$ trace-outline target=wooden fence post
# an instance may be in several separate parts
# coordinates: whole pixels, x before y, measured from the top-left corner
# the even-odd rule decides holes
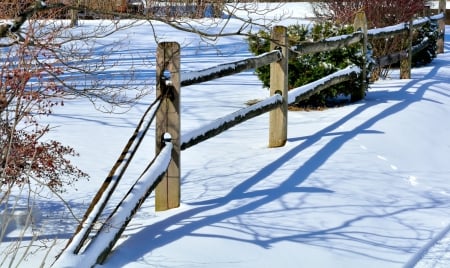
[[[166,96],[161,101],[161,105],[156,115],[156,155],[160,152],[163,145],[163,137],[164,133],[170,133],[173,145],[172,158],[167,171],[164,176],[155,189],[155,211],[161,211],[179,207],[180,203],[180,97],[180,45],[175,42],[163,42],[158,44],[157,53],[156,80],[156,91],[157,97],[166,94]]]
[[[409,23],[408,35],[407,39],[406,39],[408,43],[407,46],[407,57],[402,57],[400,63],[400,79],[409,79],[411,78],[412,58],[412,48],[413,30],[414,32],[413,25],[413,19],[411,19]]]
[[[279,107],[271,111],[269,117],[269,147],[271,148],[284,146],[287,140],[287,132],[288,98],[288,66],[287,31],[285,26],[275,26],[272,31],[270,49],[273,50],[278,49],[283,53],[283,58],[279,61],[270,64],[270,95],[279,94],[283,97],[283,104]]]
[[[440,0],[439,3],[439,7],[438,9],[439,13],[443,13],[444,14],[444,18],[443,19],[438,21],[439,27],[439,33],[440,35],[437,41],[437,50],[436,52],[440,54],[440,53],[444,53],[445,31],[446,15],[446,0]]]
[[[363,50],[362,69],[361,74],[361,86],[360,90],[356,94],[352,94],[351,99],[352,102],[360,100],[364,98],[365,94],[367,81],[366,82],[367,76],[367,58],[366,60],[368,49],[368,28],[366,15],[364,11],[360,11],[356,13],[354,21],[354,28],[357,32],[359,29],[363,34],[363,40],[362,44]]]

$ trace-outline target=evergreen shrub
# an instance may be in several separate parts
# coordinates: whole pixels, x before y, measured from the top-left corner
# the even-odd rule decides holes
[[[303,55],[296,57],[290,57],[288,69],[288,87],[291,89],[310,83],[346,67],[353,64],[362,67],[362,47],[360,43],[331,51],[312,54]],[[315,42],[326,38],[354,33],[353,26],[338,26],[328,21],[315,24],[311,27],[304,25],[292,25],[287,27],[287,31],[289,46],[295,50],[295,47],[303,42]],[[296,106],[304,108],[315,108],[334,105],[343,99],[338,97],[344,96],[343,100],[350,100],[352,93],[360,91],[361,85],[361,79],[357,78],[334,86],[320,92],[312,96],[307,100],[299,102]],[[436,56],[436,42],[439,36],[438,28],[436,23],[428,23],[414,31],[413,42],[413,46],[419,44],[426,38],[430,41],[428,47],[413,56],[413,66],[418,66],[430,63]],[[270,32],[261,30],[255,35],[248,37],[249,50],[257,56],[270,50]],[[257,75],[265,87],[269,87],[270,77],[270,66],[265,66],[255,70]],[[365,81],[374,80],[371,76],[378,77],[377,72],[372,63],[371,55],[367,55],[368,72]],[[382,56],[390,52],[387,50],[382,53],[377,49],[368,51],[372,53]],[[376,42],[386,42],[390,40],[371,39],[372,46],[378,47]],[[407,36],[398,36],[400,40],[393,38],[389,41],[397,40],[396,43],[402,43],[401,39]],[[397,50],[404,49],[404,44],[397,45]],[[399,64],[392,66],[397,68]]]
[[[434,23],[428,23],[423,26],[416,31],[413,41],[413,46],[421,43],[425,39],[429,39],[429,44],[426,49],[423,50],[418,53],[413,55],[412,62],[413,66],[418,66],[425,65],[431,63],[436,56],[437,46],[437,41],[439,37],[439,31],[437,23],[433,22]]]
[[[312,82],[346,67],[353,64],[361,66],[362,62],[362,48],[360,44],[353,45],[328,52],[323,52],[295,57],[290,57],[288,69],[288,88],[292,89]],[[313,42],[325,39],[325,38],[353,33],[353,26],[338,27],[329,22],[322,22],[309,27],[305,25],[292,25],[287,27],[287,31],[289,46],[293,47],[306,41]],[[355,79],[329,88],[318,93],[312,96],[306,101],[302,101],[295,105],[304,108],[316,108],[336,104],[337,97],[344,96],[349,97],[354,92],[360,90],[360,79]],[[269,51],[270,47],[270,32],[261,30],[255,35],[248,38],[249,49],[253,54],[258,55]],[[265,87],[269,87],[270,75],[270,66],[265,66],[255,70],[257,75]]]

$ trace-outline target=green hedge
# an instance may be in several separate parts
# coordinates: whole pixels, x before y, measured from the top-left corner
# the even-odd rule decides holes
[[[293,57],[289,58],[288,83],[289,89],[295,88],[312,82],[346,67],[353,64],[362,67],[362,62],[363,56],[361,44],[358,43],[351,46],[331,51]],[[313,42],[325,39],[326,38],[353,33],[353,26],[339,27],[330,22],[323,22],[311,26],[299,25],[292,25],[287,27],[289,47],[293,47],[306,41]],[[342,100],[349,101],[353,93],[358,93],[361,89],[361,78],[335,85],[314,95],[307,100],[297,104],[297,106],[307,108],[313,108],[334,105]],[[413,56],[413,67],[430,63],[436,56],[436,42],[439,35],[438,28],[436,23],[428,23],[414,32],[414,36],[413,45],[419,44],[425,37],[431,41],[427,48],[418,53]],[[259,31],[256,35],[252,35],[248,39],[249,50],[257,56],[270,50],[270,32],[264,31]],[[265,87],[269,87],[270,77],[270,66],[263,66],[255,71]],[[372,51],[369,50],[367,65],[368,70],[365,85],[369,84],[368,82],[372,74],[373,62],[371,58]],[[398,67],[397,64],[392,67]],[[338,98],[343,96],[347,98]]]
[[[346,67],[353,64],[361,66],[362,62],[361,44],[356,44],[349,47],[339,49],[329,52],[324,52],[305,55],[295,58],[291,58],[289,61],[288,83],[289,89],[295,88],[312,82]],[[303,25],[292,25],[287,27],[288,41],[290,46],[294,46],[305,41],[318,41],[330,37],[353,33],[353,27],[337,27],[330,23],[320,23],[310,27]],[[356,79],[332,87],[310,97],[309,100],[298,103],[297,106],[308,108],[320,107],[336,103],[338,96],[345,96],[350,97],[353,92],[360,90],[360,79]],[[270,32],[260,31],[257,34],[248,38],[248,43],[250,50],[253,54],[258,55],[269,51],[270,47]],[[256,73],[263,83],[265,87],[269,87],[270,73],[270,66],[264,66],[256,70]]]
[[[426,38],[428,38],[430,42],[427,48],[414,55],[412,61],[413,66],[418,66],[425,65],[431,63],[436,56],[437,46],[437,41],[439,37],[439,29],[437,23],[433,22],[432,23],[428,23],[423,26],[416,31],[415,37],[413,41],[413,46],[422,42]]]

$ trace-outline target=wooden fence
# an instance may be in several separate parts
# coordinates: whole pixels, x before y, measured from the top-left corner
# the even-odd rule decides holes
[[[288,105],[304,100],[312,95],[332,86],[359,77],[365,83],[366,71],[366,63],[363,68],[351,66],[323,78],[310,84],[288,91],[288,60],[290,56],[295,56],[333,50],[357,43],[362,43],[365,50],[368,43],[375,39],[407,34],[408,49],[380,57],[374,61],[380,67],[400,62],[401,69],[400,78],[410,78],[412,62],[412,55],[421,51],[429,45],[430,40],[426,39],[418,45],[412,46],[412,36],[414,29],[431,22],[440,22],[446,18],[442,13],[431,17],[422,18],[384,28],[368,30],[364,13],[358,13],[355,19],[355,28],[359,30],[352,34],[329,38],[318,42],[302,43],[293,50],[288,48],[286,28],[281,26],[274,27],[271,36],[271,51],[262,55],[212,67],[202,70],[185,73],[180,73],[180,45],[174,42],[164,42],[159,44],[157,54],[157,69],[156,73],[157,87],[157,97],[166,94],[167,98],[163,99],[162,109],[158,110],[156,125],[156,153],[164,147],[163,133],[170,133],[173,145],[172,161],[163,179],[156,188],[156,210],[160,211],[178,207],[180,203],[180,151],[188,148],[217,135],[245,121],[265,113],[269,112],[269,147],[279,147],[284,145],[287,139],[287,126],[288,122],[287,113]],[[198,129],[188,132],[182,137],[180,133],[180,90],[182,86],[192,85],[263,66],[270,64],[270,97],[260,102],[216,120]],[[444,28],[441,28],[438,44],[438,53],[443,52],[443,46]],[[363,84],[355,99],[362,99],[365,93],[366,86]]]
[[[54,264],[60,267],[68,258],[72,263],[75,259],[78,267],[91,267],[104,261],[124,230],[143,202],[155,189],[155,209],[159,211],[178,207],[180,203],[180,152],[251,118],[270,112],[269,121],[269,147],[283,146],[287,139],[287,107],[329,87],[359,77],[364,80],[366,69],[355,66],[350,66],[307,85],[292,89],[288,92],[287,83],[288,67],[288,59],[290,55],[313,53],[332,50],[360,42],[367,44],[371,39],[409,32],[411,37],[412,29],[431,21],[442,21],[446,17],[442,14],[376,30],[367,30],[364,14],[359,14],[355,21],[358,31],[354,34],[330,38],[316,43],[303,43],[294,50],[288,49],[286,27],[275,26],[271,35],[271,51],[262,55],[197,71],[185,73],[180,73],[180,47],[178,43],[166,42],[158,44],[156,77],[157,85],[157,99],[145,112],[130,139],[96,195],[93,199],[81,222]],[[203,82],[270,64],[270,97],[260,102],[216,120],[198,129],[181,136],[180,121],[180,87]],[[154,118],[156,118],[156,156],[112,212],[95,235],[91,235],[102,212],[147,132]],[[427,41],[414,47],[411,44],[412,38],[408,38],[410,44],[408,49],[377,59],[379,65],[407,59],[409,63],[401,65],[411,67],[411,55],[423,49],[428,45]],[[441,28],[438,52],[443,52],[443,28]],[[362,87],[360,94],[364,93],[365,87]]]

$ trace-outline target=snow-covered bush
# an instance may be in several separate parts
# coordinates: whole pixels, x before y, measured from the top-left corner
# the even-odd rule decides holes
[[[299,56],[299,57],[290,57],[288,69],[288,83],[289,89],[298,87],[307,84],[346,67],[352,64],[361,66],[362,60],[361,45],[356,44],[351,46],[328,52],[324,52]],[[310,29],[304,25],[290,25],[287,30],[289,43],[290,46],[295,46],[305,41],[318,41],[329,37],[343,35],[353,32],[353,27],[349,26],[345,27],[339,27],[328,22],[313,25]],[[319,107],[334,104],[337,96],[351,96],[353,92],[359,91],[361,86],[359,78],[355,80],[339,84],[312,96],[308,100],[298,103],[298,106],[307,108],[314,107]],[[256,55],[258,55],[268,51],[270,43],[270,33],[265,31],[260,31],[256,36],[252,36],[248,40],[250,51]],[[270,66],[264,66],[256,70],[256,74],[267,88],[270,80]]]
[[[430,42],[427,48],[414,55],[413,56],[413,66],[418,66],[427,64],[432,62],[432,60],[436,57],[437,45],[437,41],[439,37],[439,31],[437,23],[432,22],[425,25],[417,30],[413,42],[413,46],[419,44],[426,39]]]

